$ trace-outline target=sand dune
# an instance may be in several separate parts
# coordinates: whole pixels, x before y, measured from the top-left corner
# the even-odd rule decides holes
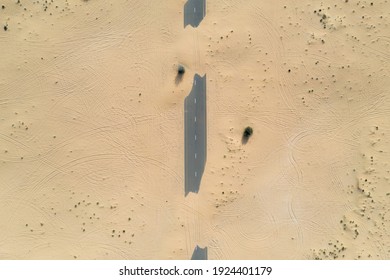
[[[0,170],[0,259],[190,259],[196,245],[208,248],[208,259],[390,259],[389,177],[390,89],[390,34],[389,3],[385,1],[288,1],[228,0],[208,1],[206,16],[197,28],[183,27],[183,7],[186,1],[155,1],[127,0],[108,1],[54,0],[48,3],[35,1],[7,2],[0,13],[2,27],[0,34]],[[184,142],[183,101],[191,90],[194,73],[207,74],[208,137],[207,161],[200,192],[184,197]],[[255,132],[244,146],[241,141],[243,129],[249,125]],[[187,68],[182,81],[175,84],[176,70],[179,63]]]

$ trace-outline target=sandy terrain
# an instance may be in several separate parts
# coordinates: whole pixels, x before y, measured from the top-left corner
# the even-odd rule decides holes
[[[189,259],[196,245],[207,246],[209,259],[390,259],[390,139],[390,4],[387,0],[373,1],[341,0],[306,1],[224,0],[208,1],[206,16],[198,28],[183,27],[183,0],[150,1],[140,0],[93,0],[9,1],[0,2],[0,47],[0,259]],[[190,91],[194,73],[207,74],[208,118],[207,162],[199,194],[184,195],[184,162],[183,101]],[[255,132],[246,145],[241,144],[242,130],[249,125]],[[177,64],[185,64],[186,72],[180,84],[175,83]]]

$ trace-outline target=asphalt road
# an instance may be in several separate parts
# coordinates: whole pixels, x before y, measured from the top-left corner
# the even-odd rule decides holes
[[[197,27],[203,19],[205,15],[206,11],[206,0],[188,0],[186,4],[184,6],[184,27],[188,26],[186,25],[190,25],[193,27]]]
[[[190,192],[198,193],[205,166],[207,154],[207,119],[206,112],[207,114],[206,105],[206,74],[202,77],[197,74],[194,77],[193,86],[189,95],[185,98],[184,107],[185,117],[184,115],[185,126],[184,131],[185,129],[185,163],[184,161],[185,169],[185,197]]]
[[[191,259],[192,260],[207,260],[208,258],[208,254],[207,247],[203,248],[201,248],[198,246],[196,246],[192,256]]]

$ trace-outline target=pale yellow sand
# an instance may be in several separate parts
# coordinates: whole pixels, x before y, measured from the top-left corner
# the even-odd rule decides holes
[[[196,245],[207,246],[210,259],[390,259],[390,190],[389,185],[390,119],[390,3],[386,1],[300,1],[230,0],[208,1],[206,17],[197,29],[183,27],[183,0],[156,1],[130,0],[103,1],[55,0],[45,9],[44,1],[5,1],[5,9],[0,9],[1,25],[7,24],[8,31],[0,31],[0,259],[189,259]],[[184,197],[184,160],[183,103],[192,86],[194,73],[207,74],[208,102],[208,157],[200,192]],[[175,70],[179,62],[187,67],[184,79],[179,85],[175,84]],[[254,135],[245,146],[241,144],[242,131],[248,124],[254,128]]]

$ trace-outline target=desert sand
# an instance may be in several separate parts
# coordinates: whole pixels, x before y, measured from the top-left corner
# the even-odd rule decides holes
[[[209,259],[390,259],[390,140],[390,5],[389,1],[325,0],[321,1],[275,0],[208,0],[206,16],[197,28],[183,27],[183,0],[150,1],[140,0],[83,0],[19,1],[2,1],[0,11],[0,259],[190,259],[196,245],[207,247]],[[207,74],[207,162],[199,193],[184,196],[184,99],[191,90],[193,76]],[[245,145],[240,141],[245,126],[251,126],[254,133]],[[174,83],[178,65],[184,65],[186,70],[181,83]]]

